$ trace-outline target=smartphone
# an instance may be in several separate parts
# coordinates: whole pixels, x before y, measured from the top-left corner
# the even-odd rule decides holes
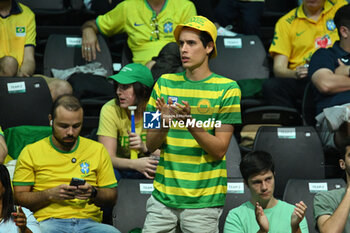
[[[74,178],[71,179],[70,186],[76,186],[83,185],[87,182],[83,179],[79,178],[72,177]]]

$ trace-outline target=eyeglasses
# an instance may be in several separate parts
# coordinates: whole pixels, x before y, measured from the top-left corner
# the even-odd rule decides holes
[[[154,26],[155,30],[153,31],[152,32],[151,40],[153,40],[154,36],[155,33],[155,36],[156,40],[159,40],[159,27],[158,22],[156,17],[152,17],[152,21],[151,26]]]

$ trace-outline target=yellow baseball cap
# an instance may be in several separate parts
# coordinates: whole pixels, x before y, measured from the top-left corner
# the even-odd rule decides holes
[[[195,29],[206,32],[210,35],[214,43],[214,51],[212,54],[211,58],[215,58],[217,55],[216,43],[217,33],[217,29],[215,25],[208,19],[206,17],[200,16],[194,16],[186,23],[177,25],[177,26],[174,31],[174,36],[178,44],[179,42],[179,37],[181,30],[182,32],[183,27],[187,27]]]

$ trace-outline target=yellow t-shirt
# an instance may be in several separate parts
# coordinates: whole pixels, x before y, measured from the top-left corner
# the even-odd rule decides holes
[[[340,7],[347,4],[347,0],[326,0],[324,4],[324,8],[317,22],[306,17],[303,10],[303,4],[289,12],[278,20],[275,29],[274,37],[269,50],[272,57],[276,54],[281,54],[287,56],[289,63],[288,68],[294,70],[299,66],[303,65],[309,62],[313,53],[319,48],[324,48],[331,47],[335,41],[339,39],[338,33],[335,25],[333,19],[336,12]]]
[[[35,143],[26,146],[22,151],[18,159],[13,181],[13,186],[20,186],[29,185],[33,186],[33,192],[43,191],[57,186],[63,184],[69,184],[72,177],[85,179],[90,185],[102,188],[109,188],[116,187],[117,185],[110,157],[107,151],[102,144],[83,137],[79,137],[76,147],[70,152],[63,152],[54,146],[52,142],[51,135]],[[35,212],[34,215],[39,222],[49,218],[57,218],[61,219],[72,218],[76,218],[91,219],[98,222],[102,221],[102,212],[100,208],[87,200],[82,200],[75,199],[49,203],[47,206]]]
[[[187,22],[191,17],[196,15],[196,10],[194,5],[191,1],[185,0],[166,0],[162,9],[158,16],[152,9],[146,0],[125,0],[117,5],[115,8],[105,14],[100,16],[95,20],[100,32],[108,36],[126,32],[128,35],[128,45],[133,54],[133,62],[144,64],[150,60],[155,56],[158,56],[159,51],[169,42],[175,42],[173,31],[178,24]],[[156,33],[156,26],[158,29],[159,33]]]
[[[98,130],[97,135],[107,136],[109,137],[116,138],[117,142],[117,156],[123,158],[130,158],[129,140],[129,136],[127,131],[131,131],[131,122],[127,114],[126,110],[115,104],[115,99],[112,99],[103,106],[100,113],[100,117],[99,126]],[[143,124],[142,120],[135,122],[135,130],[137,134],[141,136],[142,141],[146,142],[146,132],[143,128]],[[142,155],[139,156],[142,157]]]
[[[0,16],[0,58],[4,56],[11,56],[17,59],[20,68],[23,62],[24,50],[24,46],[35,46],[36,32],[35,16],[33,12],[26,6],[14,0],[12,2],[12,6],[10,15],[4,18]]]

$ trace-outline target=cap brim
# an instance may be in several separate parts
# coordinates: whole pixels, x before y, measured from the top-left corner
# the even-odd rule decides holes
[[[130,78],[130,77],[122,75],[123,74],[119,73],[112,76],[109,76],[108,79],[111,79],[121,84],[131,84],[136,82],[135,80],[131,79]]]

